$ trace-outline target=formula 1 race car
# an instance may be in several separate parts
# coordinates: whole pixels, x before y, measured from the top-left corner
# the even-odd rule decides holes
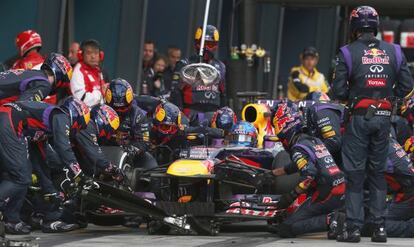
[[[219,234],[220,225],[249,220],[262,220],[273,222],[284,215],[284,210],[278,210],[276,206],[282,191],[289,191],[292,187],[277,188],[274,177],[269,179],[263,175],[277,163],[279,167],[290,160],[276,160],[272,153],[264,149],[241,147],[212,148],[199,146],[182,151],[182,158],[175,161],[166,167],[161,167],[141,176],[151,176],[153,196],[138,196],[126,191],[121,190],[99,182],[97,188],[89,188],[82,191],[83,199],[87,202],[101,202],[111,207],[115,207],[141,216],[147,220],[148,233],[153,234],[166,234],[172,230],[177,233],[211,235]],[[296,177],[291,177],[291,181],[295,181]]]
[[[159,170],[150,174],[152,178],[156,200],[155,205],[169,214],[182,216],[189,215],[200,222],[199,226],[207,233],[214,235],[217,231],[220,224],[238,221],[262,219],[260,220],[271,220],[281,212],[276,209],[275,204],[278,200],[280,194],[291,190],[297,181],[297,175],[290,177],[290,182],[281,186],[275,178],[266,176],[267,172],[274,167],[280,167],[291,161],[280,145],[279,150],[275,148],[272,152],[265,149],[246,147],[227,147],[223,148],[193,147],[182,152],[181,159],[175,161],[163,171]],[[153,228],[149,230],[156,232]]]

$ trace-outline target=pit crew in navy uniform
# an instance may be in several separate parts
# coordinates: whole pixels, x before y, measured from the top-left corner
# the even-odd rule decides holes
[[[392,201],[388,203],[385,218],[385,226],[387,230],[387,235],[390,237],[414,237],[414,213],[412,209],[414,208],[414,168],[412,162],[407,154],[398,142],[392,137],[390,137],[389,143],[387,163],[387,168],[385,177],[387,182],[389,194],[393,196]],[[371,236],[372,232],[375,228],[369,220],[364,226],[362,232],[362,236]]]
[[[353,42],[346,46],[342,47],[337,59],[333,82],[331,87],[335,99],[348,102],[352,118],[347,123],[342,141],[342,156],[344,171],[347,177],[346,206],[346,226],[343,232],[339,234],[337,240],[343,242],[360,242],[360,230],[365,221],[363,202],[363,186],[366,177],[369,185],[370,195],[370,219],[376,226],[371,238],[372,242],[386,242],[387,238],[384,223],[386,188],[385,174],[386,160],[391,123],[392,101],[394,97],[401,98],[409,98],[412,93],[414,83],[405,58],[399,46],[375,39],[379,24],[379,16],[374,8],[367,6],[361,6],[353,10],[350,17],[350,25]]]
[[[272,113],[272,122],[275,132],[291,155],[292,163],[284,167],[277,168],[272,171],[273,175],[277,176],[299,172],[300,176],[300,182],[295,189],[289,193],[282,195],[277,207],[281,209],[289,207],[300,193],[306,193],[308,198],[295,212],[286,218],[279,226],[278,231],[278,235],[282,237],[294,237],[301,234],[320,231],[327,229],[327,215],[334,210],[339,208],[344,204],[345,182],[344,175],[338,167],[323,142],[317,138],[308,135],[302,132],[303,124],[303,120],[295,104],[289,101],[279,103]],[[322,230],[319,226],[323,226]]]
[[[147,117],[147,112],[138,106],[142,98],[147,98],[154,99],[157,103],[160,100],[149,96],[138,96],[135,100],[134,97],[132,87],[125,79],[118,78],[111,81],[105,93],[105,102],[116,111],[120,119],[120,124],[119,128],[115,133],[114,137],[110,142],[116,145],[132,146],[136,147],[139,152],[144,152],[148,150],[150,145],[150,121]],[[147,105],[145,101],[143,105]]]
[[[56,53],[51,53],[44,62],[40,70],[10,70],[0,73],[0,105],[10,102],[19,101],[41,101],[47,97],[53,90],[63,86],[69,82],[72,74],[72,67],[65,57]]]
[[[217,28],[211,25],[207,25],[206,30],[206,39],[202,61],[203,63],[207,63],[215,67],[218,71],[220,75],[220,83],[207,86],[202,85],[194,86],[182,82],[180,76],[180,72],[183,67],[189,64],[199,63],[201,58],[197,55],[191,56],[190,58],[179,61],[176,65],[172,83],[171,102],[179,107],[190,120],[199,117],[205,119],[209,122],[213,113],[221,107],[226,105],[225,80],[226,67],[222,62],[214,57],[214,51],[218,48],[219,34]],[[202,33],[202,29],[201,27],[197,29],[195,36],[195,43],[196,51],[200,51],[200,46]]]
[[[88,107],[81,102],[69,98],[60,108],[41,102],[32,102],[28,101],[24,102],[9,103],[0,107],[0,120],[2,127],[0,130],[0,156],[3,161],[1,165],[5,175],[0,184],[0,210],[3,211],[6,218],[6,231],[11,234],[30,234],[30,229],[25,223],[20,220],[19,213],[26,194],[27,188],[31,182],[31,165],[28,156],[27,138],[33,141],[43,138],[44,135],[53,135],[53,145],[69,171],[71,177],[79,182],[83,177],[82,172],[72,151],[69,139],[70,133],[86,127],[90,117]]]
[[[310,105],[303,109],[303,113],[306,131],[309,135],[314,136],[322,140],[328,150],[334,158],[337,165],[341,167],[342,163],[341,154],[342,139],[341,126],[342,125],[345,112],[345,107],[339,104],[329,101],[329,97],[326,95],[321,98],[322,93],[318,92],[313,92],[308,95],[307,99],[315,102],[314,104]]]
[[[386,179],[388,187],[388,194],[392,195],[393,199],[388,203],[385,218],[385,225],[388,237],[402,237],[406,238],[410,237],[414,237],[414,214],[413,210],[414,204],[414,168],[410,159],[399,143],[392,137],[390,137],[387,159]],[[331,218],[336,223],[331,223],[330,226],[328,235],[331,239],[335,239],[340,230],[338,226],[341,226],[345,220],[345,214],[339,211],[327,215],[327,218]],[[375,227],[368,219],[366,221],[362,229],[361,236],[370,237]],[[320,226],[318,227],[322,230],[327,227],[325,222],[319,222]],[[369,211],[369,207],[365,207],[365,211]]]

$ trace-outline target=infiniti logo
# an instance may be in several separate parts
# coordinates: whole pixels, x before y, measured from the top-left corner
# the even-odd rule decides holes
[[[372,73],[380,73],[384,70],[383,66],[379,65],[371,65],[370,68],[369,68]]]
[[[205,98],[210,99],[215,99],[216,97],[216,93],[214,92],[210,92],[208,91],[204,93]]]

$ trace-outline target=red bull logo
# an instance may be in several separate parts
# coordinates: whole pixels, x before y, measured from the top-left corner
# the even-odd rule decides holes
[[[273,124],[275,128],[276,134],[280,133],[285,127],[287,123],[292,122],[294,119],[288,111],[288,107],[286,103],[282,103],[284,104],[279,104],[278,108],[273,119]]]
[[[352,11],[350,15],[350,19],[354,18],[358,18],[359,17],[358,12],[358,11],[359,10],[356,9],[352,10]]]
[[[374,56],[372,57],[381,56],[385,56],[387,55],[385,51],[386,50],[382,50],[375,48],[373,48],[369,50],[364,50],[364,56]]]
[[[365,50],[364,51],[364,56],[362,56],[362,64],[389,64],[389,57],[386,52],[385,50],[381,50],[376,48],[371,48],[373,49]]]
[[[105,113],[107,120],[111,127],[115,130],[117,130],[120,124],[120,122],[118,114],[113,109],[108,106],[104,105],[102,108]]]

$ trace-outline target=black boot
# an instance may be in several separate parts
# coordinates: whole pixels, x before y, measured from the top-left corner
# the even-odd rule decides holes
[[[47,233],[59,233],[72,231],[78,229],[79,229],[79,225],[75,224],[70,224],[60,221],[55,221],[51,222],[46,222],[42,224],[41,228],[42,232]]]
[[[346,219],[346,215],[343,213],[339,212],[335,212],[332,217],[330,221],[329,228],[327,235],[327,237],[329,240],[333,240],[337,239],[338,234],[339,234],[343,231],[343,227]]]
[[[361,234],[359,228],[355,227],[350,228],[352,227],[347,228],[345,223],[345,227],[344,225],[343,230],[339,235],[338,233],[337,240],[339,242],[351,242],[356,243],[360,242],[361,238]]]
[[[5,231],[7,234],[18,235],[26,235],[30,234],[31,230],[30,226],[24,222],[21,221],[17,223],[6,222],[5,225]]]
[[[371,237],[371,242],[387,242],[387,234],[384,227],[382,226],[376,226],[374,230]]]

